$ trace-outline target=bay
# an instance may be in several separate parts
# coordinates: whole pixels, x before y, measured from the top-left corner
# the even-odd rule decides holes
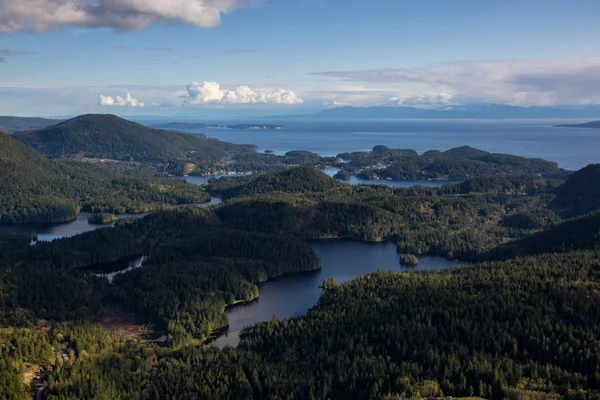
[[[361,151],[369,151],[376,145],[384,145],[394,148],[413,149],[420,153],[430,150],[447,150],[451,148],[466,145],[492,152],[509,154],[555,161],[563,168],[575,170],[588,164],[600,161],[600,130],[590,129],[554,127],[559,124],[582,122],[580,121],[555,119],[549,120],[416,120],[412,119],[384,120],[371,119],[363,120],[321,120],[262,118],[260,122],[285,126],[283,130],[243,130],[223,128],[211,128],[186,131],[192,133],[202,133],[224,141],[241,144],[256,144],[261,151],[269,149],[280,155],[291,150],[308,150],[324,156],[333,156],[342,152]],[[241,121],[205,121],[203,122],[229,124]]]

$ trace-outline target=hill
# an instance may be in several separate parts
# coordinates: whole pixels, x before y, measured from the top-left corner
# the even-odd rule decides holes
[[[349,162],[338,165],[343,169],[363,179],[379,178],[401,180],[423,180],[428,179],[451,180],[467,180],[475,177],[490,176],[523,175],[541,175],[548,178],[564,179],[570,172],[560,169],[556,163],[536,158],[526,158],[512,155],[492,153],[467,146],[458,147],[443,152],[434,150],[428,151],[419,156],[414,150],[400,149],[389,149],[384,146],[375,146],[374,150],[369,152],[342,153],[337,156]]]
[[[588,215],[570,220],[557,224],[545,231],[539,232],[499,247],[484,255],[482,259],[509,259],[534,255],[554,253],[563,253],[576,250],[596,250],[600,249],[600,212]]]
[[[295,167],[279,172],[275,172],[263,174],[252,180],[247,179],[230,180],[226,179],[214,182],[209,185],[209,190],[222,195],[227,198],[241,196],[247,196],[275,192],[295,193],[314,192],[323,192],[343,185],[334,179],[312,167]]]
[[[151,128],[111,115],[94,115],[90,114],[77,117],[43,129],[15,135],[15,137],[50,158],[66,158],[96,160],[102,159],[115,160],[121,162],[137,162],[156,167],[160,165],[172,173],[181,173],[204,168],[215,163],[224,162],[231,158],[232,154],[251,150],[249,146],[231,144],[202,136]]]
[[[555,189],[556,197],[552,205],[566,216],[576,216],[600,209],[600,164],[591,164],[572,174],[566,182]]]
[[[0,116],[0,130],[10,134],[20,131],[39,129],[45,128],[45,127],[56,124],[60,122],[60,120],[53,119],[39,118],[29,118],[6,116]]]
[[[578,124],[572,124],[558,125],[558,127],[580,128],[587,128],[600,129],[600,120],[596,120],[598,121],[592,121],[584,123]]]
[[[114,212],[119,213],[130,212],[134,213],[143,212],[163,207],[168,204],[203,202],[208,200],[209,196],[200,188],[177,180],[157,179],[139,174],[135,176],[123,175],[111,170],[82,163],[69,164],[47,159],[34,150],[0,131],[0,223],[51,222],[63,222],[74,218],[80,210]]]

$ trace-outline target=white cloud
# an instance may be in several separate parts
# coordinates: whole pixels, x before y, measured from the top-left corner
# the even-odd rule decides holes
[[[0,0],[0,32],[12,33],[24,30],[29,30],[40,32],[69,26],[88,27],[110,27],[122,30],[143,30],[156,23],[178,23],[191,25],[207,28],[218,26],[221,21],[221,15],[232,11],[243,6],[257,3],[251,0]]]
[[[139,107],[144,107],[144,103],[132,97],[131,93],[129,91],[125,98],[118,96],[114,97],[101,95],[100,96],[98,104],[101,106],[106,106]]]
[[[356,71],[334,71],[315,73],[319,75],[355,82],[379,83],[418,86],[419,92],[426,93],[438,92],[450,95],[453,101],[463,100],[508,103],[520,105],[589,104],[600,104],[600,58],[581,58],[562,60],[523,60],[501,61],[457,62],[432,67],[412,68],[396,68]]]
[[[193,105],[208,104],[275,104],[292,105],[303,104],[304,100],[291,90],[277,89],[274,91],[254,91],[250,87],[243,85],[231,90],[222,89],[220,84],[216,82],[197,82],[193,81],[187,87],[187,92],[184,103]]]
[[[388,101],[397,105],[404,106],[416,106],[439,105],[448,105],[453,104],[453,95],[446,93],[429,94],[425,93],[426,94],[404,94],[392,97]]]
[[[334,101],[328,101],[324,102],[324,106],[327,107],[341,107],[350,106],[350,104],[348,103],[336,100],[332,100]]]

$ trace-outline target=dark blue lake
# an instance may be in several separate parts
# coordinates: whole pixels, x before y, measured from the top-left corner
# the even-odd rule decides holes
[[[249,304],[235,306],[228,311],[230,326],[226,333],[216,339],[212,344],[221,348],[227,345],[236,346],[239,341],[239,334],[242,329],[257,323],[270,320],[274,317],[281,319],[303,315],[316,304],[321,294],[320,286],[325,278],[334,276],[339,283],[351,280],[361,275],[379,270],[403,271],[432,270],[444,269],[466,264],[462,262],[449,260],[439,257],[422,257],[417,268],[406,268],[399,265],[399,257],[394,243],[372,243],[338,240],[311,241],[313,247],[322,260],[323,268],[319,271],[285,276],[271,280],[259,286],[260,296],[258,300]]]

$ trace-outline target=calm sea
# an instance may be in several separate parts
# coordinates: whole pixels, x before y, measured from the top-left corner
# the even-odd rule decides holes
[[[324,156],[331,156],[342,152],[371,150],[373,146],[381,144],[394,148],[410,148],[420,153],[429,150],[445,150],[458,146],[467,145],[491,152],[513,154],[528,157],[535,157],[555,161],[562,167],[568,169],[578,169],[590,163],[600,162],[600,129],[558,128],[552,125],[581,122],[570,120],[354,120],[287,120],[265,119],[259,123],[278,124],[284,126],[284,130],[270,131],[236,130],[224,128],[213,128],[188,131],[202,133],[221,140],[240,144],[245,143],[257,145],[261,151],[269,149],[279,154],[298,149],[312,151]],[[241,121],[203,121],[224,124],[243,122]],[[150,125],[150,121],[143,122]]]

